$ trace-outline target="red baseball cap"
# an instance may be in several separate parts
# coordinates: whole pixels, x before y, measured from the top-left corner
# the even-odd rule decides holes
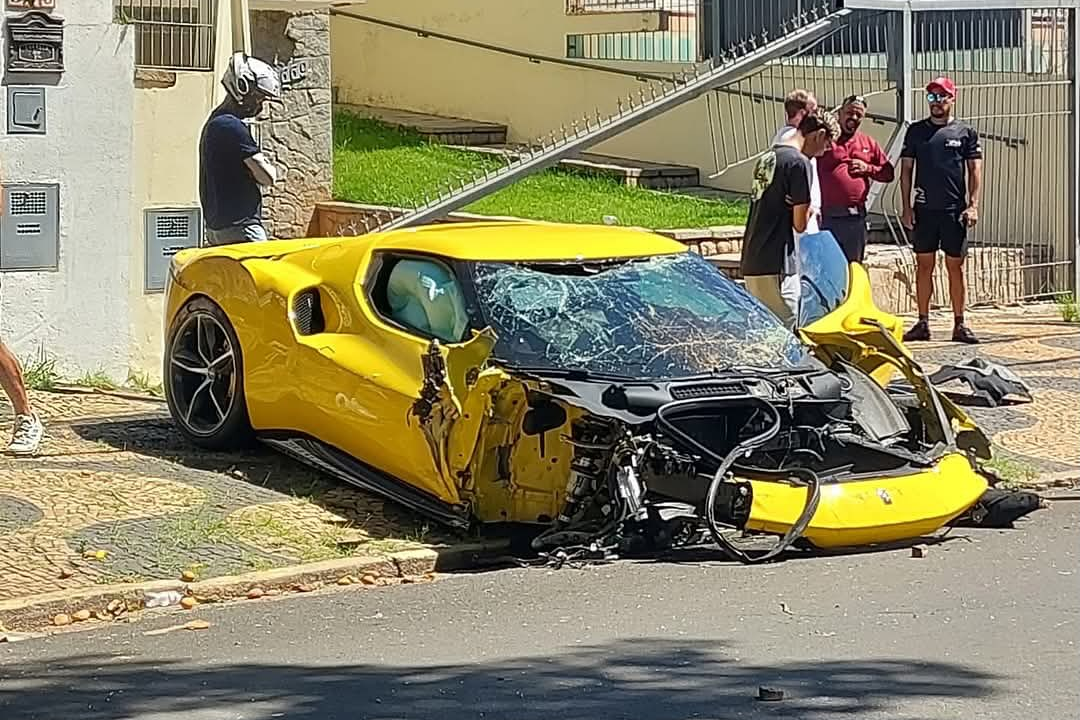
[[[944,76],[940,76],[930,82],[925,89],[929,92],[940,91],[954,98],[956,97],[956,87],[952,80]]]

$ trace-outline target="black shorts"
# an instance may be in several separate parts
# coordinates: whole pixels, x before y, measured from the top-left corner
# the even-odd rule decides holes
[[[935,253],[940,249],[947,257],[960,258],[966,257],[968,243],[967,226],[962,217],[963,210],[932,210],[916,207],[914,215],[914,227],[913,248],[916,253]]]

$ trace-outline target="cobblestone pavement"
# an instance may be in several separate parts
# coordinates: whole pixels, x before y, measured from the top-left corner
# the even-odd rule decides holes
[[[377,554],[404,548],[451,543],[456,539],[397,506],[335,481],[266,449],[239,453],[206,453],[188,446],[171,426],[163,403],[98,394],[34,393],[34,399],[47,424],[47,438],[40,456],[32,459],[0,458],[0,599],[104,583],[176,577],[188,568],[203,578],[356,554]],[[977,420],[991,433],[1002,455],[1033,472],[1080,471],[1080,326],[1062,324],[1050,309],[972,313],[971,322],[985,343],[971,347],[945,342],[922,343],[913,348],[928,370],[976,355],[1008,365],[1031,384],[1035,401],[993,409],[968,407]],[[10,433],[10,407],[0,404],[0,434]],[[937,337],[948,337],[948,319],[933,324]],[[967,393],[960,383],[947,389]]]
[[[980,344],[969,346],[950,342],[934,341],[910,345],[926,371],[933,372],[944,364],[958,364],[976,356],[1006,366],[1022,378],[1031,388],[1032,402],[1020,401],[996,408],[988,408],[965,402],[964,407],[992,437],[999,455],[1017,464],[1044,472],[1080,474],[1080,325],[1064,323],[1053,306],[1033,305],[1025,307],[968,312],[968,322],[980,337]],[[951,333],[951,316],[940,315],[932,318],[932,337],[947,339]],[[941,388],[955,398],[967,395],[970,390],[961,381],[952,381]]]

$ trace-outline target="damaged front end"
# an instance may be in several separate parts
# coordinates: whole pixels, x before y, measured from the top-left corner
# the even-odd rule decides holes
[[[424,367],[429,378],[440,378],[429,399],[420,400],[435,461],[480,521],[543,524],[532,545],[541,552],[578,550],[626,555],[657,552],[710,537],[732,558],[745,563],[768,561],[792,547],[827,549],[878,545],[913,539],[937,531],[973,507],[989,488],[976,463],[989,458],[989,440],[962,411],[940,394],[897,338],[898,320],[875,310],[860,293],[859,276],[845,308],[802,330],[802,341],[777,339],[770,329],[728,336],[726,346],[715,338],[728,326],[699,327],[684,320],[697,298],[664,296],[665,304],[632,315],[622,327],[611,323],[611,315],[573,298],[574,280],[559,284],[549,296],[538,297],[533,278],[522,275],[519,286],[532,294],[513,297],[517,277],[506,271],[507,282],[492,283],[490,297],[513,302],[516,314],[493,331],[532,344],[529,354],[555,360],[542,367],[496,362],[485,366],[474,352]],[[716,362],[717,358],[756,353],[755,343],[778,357],[774,366]],[[738,534],[779,537],[770,550],[750,551],[735,541]],[[639,366],[639,372],[622,376],[605,368],[612,347],[622,354],[610,361]],[[575,307],[582,324],[575,328],[547,307]],[[662,356],[667,380],[643,380]],[[649,276],[646,268],[621,286],[637,290]],[[566,367],[585,356],[600,370]],[[671,372],[695,364],[715,369],[704,373]],[[518,349],[503,346],[503,357]],[[436,393],[439,383],[451,392]]]

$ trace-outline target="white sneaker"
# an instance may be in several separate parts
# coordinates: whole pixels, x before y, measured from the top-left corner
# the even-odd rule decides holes
[[[44,426],[36,414],[17,416],[13,436],[7,450],[8,454],[22,456],[35,454],[44,436]]]

